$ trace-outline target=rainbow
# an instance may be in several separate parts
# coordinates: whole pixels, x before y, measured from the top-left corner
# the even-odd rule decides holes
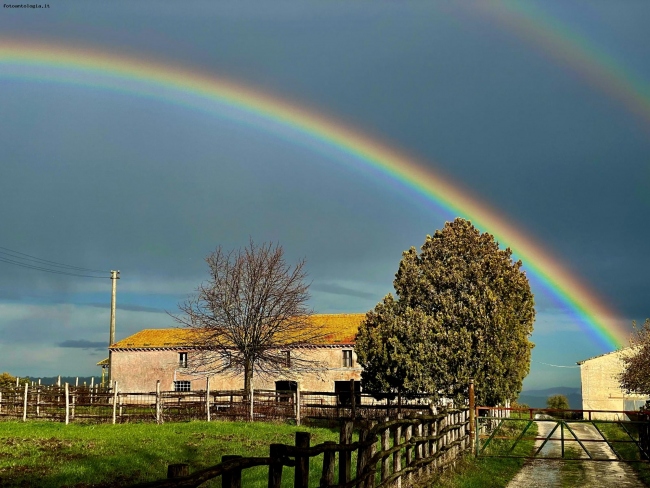
[[[175,66],[88,49],[81,49],[68,46],[0,39],[0,78],[64,83],[115,90],[158,99],[200,109],[209,102],[240,120],[256,119],[267,125],[278,126],[292,133],[292,140],[302,143],[305,138],[312,144],[338,151],[364,168],[373,170],[423,197],[448,213],[470,219],[478,228],[491,233],[526,263],[526,270],[572,310],[582,328],[606,351],[617,348],[625,342],[627,333],[615,319],[615,315],[598,296],[565,269],[561,263],[523,233],[481,202],[413,158],[333,119],[235,82]]]
[[[493,20],[521,39],[527,40],[529,44],[556,62],[582,77],[585,82],[617,101],[639,120],[645,130],[650,129],[650,87],[646,81],[614,57],[598,47],[592,40],[558,18],[547,13],[537,1],[519,2],[496,0],[457,4],[462,8],[465,15],[481,15],[483,20]],[[588,9],[589,4],[583,6]]]

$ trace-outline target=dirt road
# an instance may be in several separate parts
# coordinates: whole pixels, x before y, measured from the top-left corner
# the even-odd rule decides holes
[[[610,487],[623,488],[644,486],[630,466],[621,462],[583,461],[563,461],[538,459],[528,462],[509,484],[506,488],[517,488],[542,487],[546,488],[589,487]],[[584,424],[569,424],[580,440],[587,439],[599,440],[603,438],[592,425]],[[595,443],[589,442],[585,444],[595,459],[616,459],[615,455],[606,443]],[[560,434],[559,429],[553,434],[552,439],[547,442],[542,451],[542,455],[552,457],[561,456]],[[538,421],[538,437],[545,437],[556,426],[554,422]],[[588,459],[587,454],[581,449],[577,443],[573,442],[564,445],[572,445],[571,449],[574,455],[581,451],[579,457]],[[565,431],[565,439],[573,438],[569,433]],[[540,446],[543,441],[537,441],[536,448]]]

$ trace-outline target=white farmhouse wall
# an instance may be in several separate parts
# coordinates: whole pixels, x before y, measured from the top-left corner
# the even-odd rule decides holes
[[[630,349],[624,349],[579,362],[581,375],[583,410],[607,410],[618,411],[631,410],[635,400],[638,405],[648,397],[626,393],[621,389],[618,378],[624,367],[621,355],[630,353]],[[623,418],[623,414],[592,413],[592,418],[603,419],[610,419]],[[586,419],[588,414],[584,414]]]
[[[112,350],[112,379],[118,382],[118,387],[121,392],[130,392],[155,391],[157,381],[161,380],[161,390],[170,391],[174,389],[174,381],[190,381],[192,391],[204,390],[206,386],[205,374],[193,372],[192,361],[194,352],[190,349],[174,348],[144,348],[136,350]],[[258,375],[253,378],[253,387],[257,389],[275,389],[275,381],[299,381],[301,391],[335,391],[335,381],[361,380],[361,370],[351,345],[333,345],[296,350],[291,354],[300,354],[321,364],[322,368],[318,371],[300,374],[289,368],[282,369],[276,373],[262,376]],[[210,388],[214,390],[238,390],[243,388],[244,381],[242,375],[219,374],[210,378]],[[343,367],[343,350],[352,350],[353,363],[351,367]],[[179,352],[188,352],[188,367],[181,367],[179,360]]]

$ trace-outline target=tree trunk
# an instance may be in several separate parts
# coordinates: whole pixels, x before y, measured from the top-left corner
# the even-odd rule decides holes
[[[244,392],[246,402],[250,399],[251,384],[253,373],[253,363],[249,359],[245,359],[244,368]]]

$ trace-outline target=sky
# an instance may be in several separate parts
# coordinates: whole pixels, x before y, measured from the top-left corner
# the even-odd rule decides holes
[[[649,316],[650,232],[650,39],[648,2],[572,1],[493,2],[147,1],[84,2],[51,0],[41,8],[1,8],[0,21],[0,206],[4,229],[0,235],[0,370],[21,376],[99,375],[96,363],[107,356],[111,284],[108,270],[118,270],[116,336],[118,340],[144,328],[176,327],[171,315],[208,275],[204,258],[218,246],[233,250],[253,241],[281,243],[289,263],[306,258],[313,310],[318,313],[367,312],[389,293],[403,250],[422,245],[426,237],[460,214],[478,219],[480,230],[500,235],[496,220],[479,218],[482,208],[536,245],[598,305],[609,312],[608,327],[624,331]],[[413,160],[422,171],[444,179],[473,205],[455,198],[447,208],[437,201],[435,184],[428,195],[351,152],[294,125],[178,87],[163,86],[148,78],[127,79],[110,70],[99,72],[72,66],[76,55],[80,63],[125,58],[134,66],[159,66],[166,72],[230,84],[325,119]],[[520,249],[536,300],[535,346],[525,389],[580,385],[578,361],[613,350],[553,287],[537,276],[549,264]],[[26,61],[28,53],[50,53],[54,63]],[[68,273],[63,275],[20,266],[15,262]],[[66,64],[56,53],[73,53]],[[409,173],[398,160],[393,171]],[[595,308],[586,309],[587,316],[599,316]],[[507,239],[499,244],[520,250]]]

